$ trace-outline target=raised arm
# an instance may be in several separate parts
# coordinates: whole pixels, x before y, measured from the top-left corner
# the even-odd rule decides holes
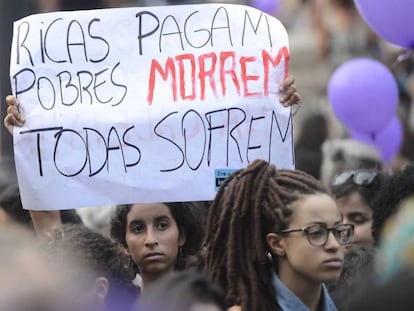
[[[55,228],[61,225],[61,220],[60,211],[30,211],[31,218],[35,229],[38,235],[42,235],[52,231]],[[7,110],[7,114],[4,120],[4,124],[7,129],[12,136],[14,126],[21,126],[24,124],[25,120],[19,109],[20,102],[17,98],[9,94],[6,98],[6,102],[8,106]]]
[[[29,210],[30,214],[36,233],[38,236],[46,234],[51,232],[62,224],[61,219],[60,211],[35,211]]]

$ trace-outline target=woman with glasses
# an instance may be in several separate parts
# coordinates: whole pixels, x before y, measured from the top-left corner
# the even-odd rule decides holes
[[[205,272],[213,281],[225,290],[227,305],[243,311],[304,310],[319,310],[326,311],[337,310],[323,283],[335,282],[340,276],[344,254],[344,246],[352,241],[353,233],[353,225],[343,223],[341,215],[335,201],[319,181],[304,172],[296,170],[279,170],[274,166],[262,160],[256,160],[243,169],[236,171],[223,183],[210,207],[207,225],[205,268]]]
[[[378,171],[372,170],[353,170],[349,171],[345,171],[335,176],[332,182],[332,192],[337,199],[340,211],[343,216],[343,222],[353,224],[355,228],[354,237],[352,243],[348,244],[345,248],[356,247],[371,247],[374,242],[372,234],[373,212],[371,206],[375,197],[383,183],[385,176]]]

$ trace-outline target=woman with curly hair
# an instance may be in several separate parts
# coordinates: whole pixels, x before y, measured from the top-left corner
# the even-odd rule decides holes
[[[201,208],[190,202],[176,203],[154,203],[121,205],[117,207],[116,211],[111,223],[111,236],[123,246],[129,257],[130,265],[140,276],[142,280],[142,287],[145,287],[152,282],[167,274],[176,270],[183,270],[186,266],[186,257],[196,255],[201,245],[203,237],[203,226],[201,222]]]

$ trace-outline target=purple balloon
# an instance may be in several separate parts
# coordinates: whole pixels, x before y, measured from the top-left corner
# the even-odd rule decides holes
[[[330,79],[328,87],[328,96],[333,110],[337,118],[347,127],[351,130],[368,134],[373,133],[384,127],[391,119],[395,113],[398,103],[399,98],[397,82],[388,68],[378,61],[366,58],[359,58],[348,61],[337,68]]]
[[[250,3],[251,6],[262,11],[271,15],[273,15],[277,13],[278,7],[278,0],[251,0]]]
[[[355,0],[355,3],[358,10],[363,18],[372,29],[374,31],[382,38],[390,42],[403,47],[412,49],[414,46],[414,29],[413,25],[414,7],[414,0]]]
[[[371,136],[366,134],[355,132],[351,132],[351,137],[355,139],[376,147],[380,152],[382,156],[383,162],[389,162],[399,151],[403,141],[403,130],[402,125],[398,117],[394,116],[394,118],[382,129],[375,134]]]

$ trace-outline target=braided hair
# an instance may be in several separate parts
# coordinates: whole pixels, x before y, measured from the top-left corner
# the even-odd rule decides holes
[[[267,233],[280,231],[286,228],[292,212],[287,206],[305,195],[328,192],[323,185],[312,176],[304,172],[296,170],[277,170],[275,166],[261,160],[256,160],[249,164],[247,168],[236,171],[223,182],[210,208],[208,217],[205,241],[205,264],[204,269],[207,276],[225,291],[227,306],[240,305],[243,310],[269,311],[278,310],[275,292],[272,285],[273,268],[277,271],[276,256],[272,262],[269,257],[269,250],[266,240]]]

